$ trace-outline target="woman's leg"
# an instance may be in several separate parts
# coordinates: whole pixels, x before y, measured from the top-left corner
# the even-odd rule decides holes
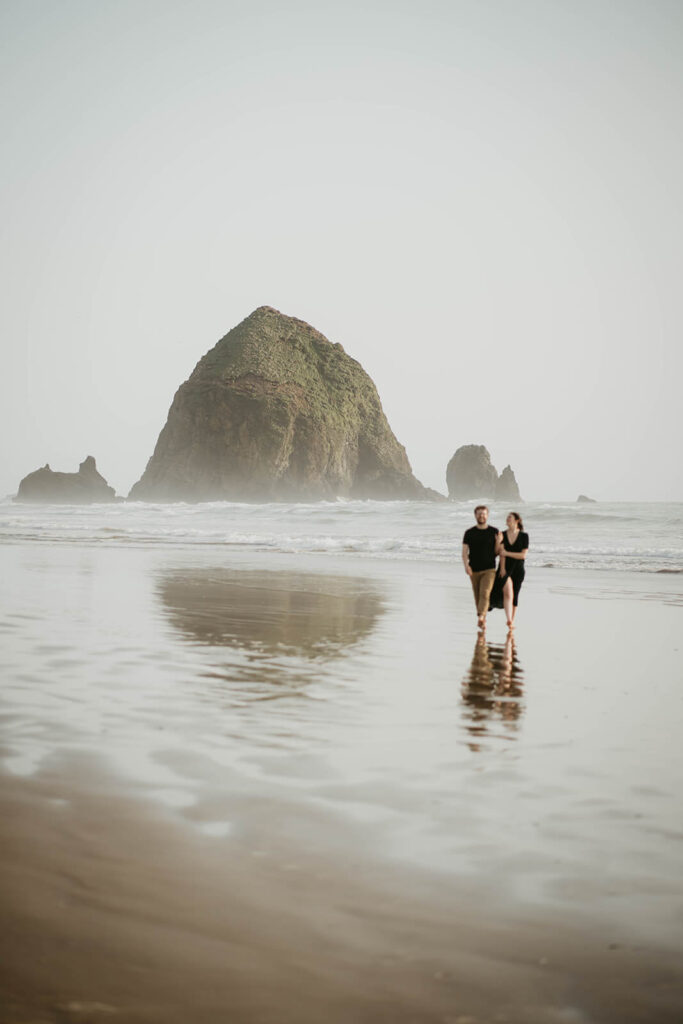
[[[523,578],[518,584],[517,595],[513,595],[512,621],[514,625],[514,622],[518,606],[519,592],[521,588],[521,582],[523,582]]]
[[[515,610],[513,602],[514,596],[512,580],[509,577],[505,582],[503,589],[503,603],[508,627],[512,629],[514,622],[514,616]]]

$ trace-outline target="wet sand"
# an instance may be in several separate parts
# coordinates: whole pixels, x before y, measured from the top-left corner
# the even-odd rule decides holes
[[[673,1023],[683,1016],[681,829],[674,813],[682,775],[677,737],[680,601],[675,582],[644,580],[626,587],[615,577],[540,573],[524,587],[516,644],[506,644],[501,618],[478,641],[466,583],[448,567],[376,567],[338,560],[216,566],[135,554],[89,555],[70,578],[67,556],[47,553],[29,567],[60,578],[76,632],[69,634],[57,597],[36,598],[35,580],[11,575],[17,624],[5,628],[14,678],[3,705],[0,870],[0,1020],[5,1024],[119,1021],[293,1024],[509,1021],[518,1024]],[[114,590],[98,594],[120,563],[132,606],[115,612]],[[43,637],[43,661],[30,662],[34,631]]]
[[[252,815],[296,815],[303,840],[325,828],[327,847],[280,843],[275,830],[263,850],[192,837],[149,805],[129,799],[87,759],[75,759],[50,777],[6,783],[2,803],[4,840],[0,857],[3,925],[0,974],[3,1022],[122,1021],[340,1022],[571,1021],[679,1021],[683,970],[675,950],[639,946],[581,914],[505,910],[494,880],[492,900],[482,879],[470,884],[387,866],[364,855],[359,840],[332,820],[312,822],[301,808],[252,807]]]

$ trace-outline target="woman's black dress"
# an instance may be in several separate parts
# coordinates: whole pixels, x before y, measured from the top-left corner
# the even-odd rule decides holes
[[[513,587],[513,605],[518,606],[518,598],[520,589],[525,576],[525,561],[521,559],[506,559],[506,572],[503,578],[497,572],[490,600],[490,609],[497,608],[503,608],[503,589],[507,579],[511,579]],[[503,531],[503,543],[505,550],[520,553],[529,547],[529,538],[526,532],[520,531],[514,544],[510,543],[506,531]]]

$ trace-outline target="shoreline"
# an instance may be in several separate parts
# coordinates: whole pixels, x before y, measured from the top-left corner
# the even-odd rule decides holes
[[[0,528],[0,543],[81,544],[94,550],[100,547],[163,547],[172,552],[211,548],[219,561],[234,553],[248,555],[287,553],[295,556],[322,553],[335,557],[339,553],[363,556],[373,562],[422,560],[425,564],[458,564],[461,536],[472,523],[471,504],[424,505],[418,502],[338,502],[319,505],[250,505],[211,503],[201,505],[49,506],[21,506],[22,512],[6,505]],[[597,513],[571,504],[526,503],[524,513],[532,532],[528,568],[552,565],[558,568],[634,572],[666,571],[675,574],[683,568],[683,547],[678,539],[683,521],[683,505],[662,503],[607,503]],[[508,508],[493,504],[490,520],[499,526]]]

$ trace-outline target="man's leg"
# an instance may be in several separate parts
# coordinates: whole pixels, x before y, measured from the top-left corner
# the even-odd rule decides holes
[[[479,610],[479,593],[481,573],[473,571],[470,577],[472,586],[475,605],[478,613]]]
[[[485,617],[489,609],[490,596],[495,580],[496,569],[482,571],[478,574],[480,578],[478,584],[477,610],[480,617]]]
[[[475,604],[478,616],[478,627],[483,631],[485,624],[485,619],[486,611],[482,612],[482,585],[488,571],[478,571],[472,573],[471,578]],[[488,610],[488,601],[486,604],[486,610]]]

